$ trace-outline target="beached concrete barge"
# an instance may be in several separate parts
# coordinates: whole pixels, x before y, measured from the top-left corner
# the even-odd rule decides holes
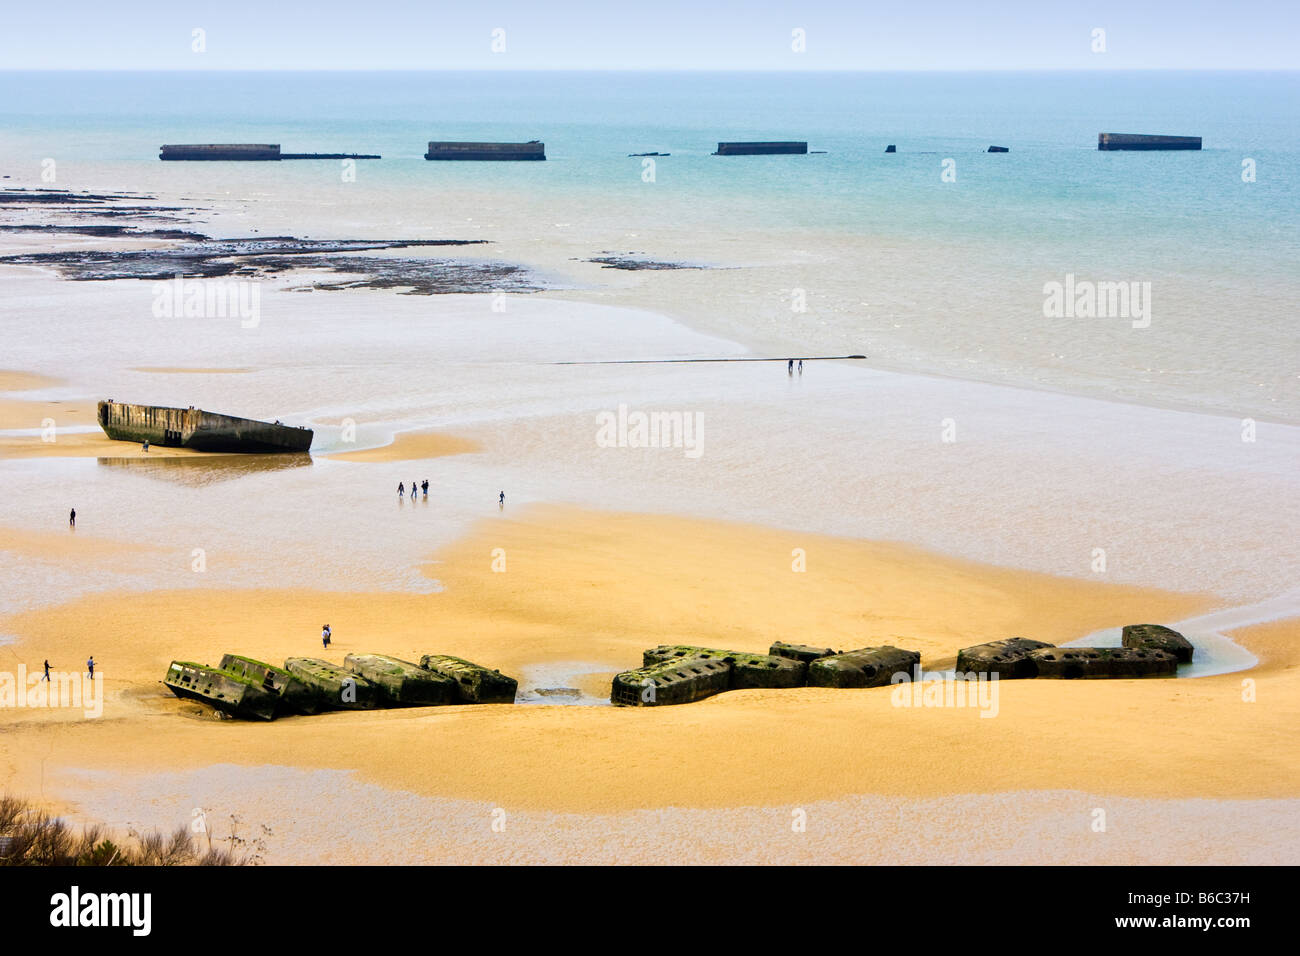
[[[321,708],[321,704],[313,690],[285,669],[240,655],[224,654],[218,669],[259,683],[263,689],[275,694],[280,698],[280,705],[277,709],[277,716],[284,714],[316,714]]]
[[[1030,656],[1030,651],[1054,647],[1050,643],[1019,637],[1007,638],[961,649],[957,654],[956,671],[960,673],[997,673],[1000,679],[1027,679],[1037,677],[1037,664]]]
[[[719,142],[717,149],[713,155],[722,156],[749,155],[797,154],[808,154],[808,145],[806,141],[756,141],[754,142]]]
[[[186,447],[201,451],[259,453],[298,453],[308,451],[315,433],[310,429],[222,415],[191,407],[187,409],[160,406],[119,403],[110,400],[98,402],[98,422],[109,438],[168,447]]]
[[[1038,678],[1066,679],[1101,679],[1175,676],[1178,661],[1174,655],[1165,651],[1124,648],[1080,647],[1053,648],[1031,651],[1030,656],[1036,665]]]
[[[282,153],[280,144],[169,144],[160,147],[159,159],[166,161],[270,161],[324,159],[380,159],[380,155],[352,153]]]
[[[1198,136],[1173,136],[1145,134],[1099,133],[1098,150],[1202,150],[1202,138]]]
[[[192,662],[172,661],[163,682],[177,697],[194,700],[236,717],[246,719],[273,720],[281,703],[279,694],[263,688],[260,683],[242,676]]]
[[[285,659],[284,669],[313,691],[322,709],[359,710],[377,708],[380,704],[378,691],[368,680],[335,664],[323,660],[299,657]]]
[[[677,660],[697,659],[708,660],[719,660],[731,667],[727,690],[761,688],[787,688],[804,686],[808,666],[801,661],[785,657],[683,645],[661,645],[643,652],[643,667]]]
[[[542,161],[546,160],[544,143],[535,140],[522,143],[486,142],[430,141],[424,159],[429,160],[472,161]]]
[[[1174,655],[1179,663],[1190,663],[1194,652],[1194,646],[1181,634],[1165,626],[1148,624],[1123,626],[1121,640],[1122,646],[1126,648],[1165,651]]]
[[[499,703],[513,704],[517,691],[517,681],[496,671],[461,658],[448,655],[423,655],[420,660],[420,667],[451,679],[456,682],[457,700],[462,703],[478,704]]]
[[[674,659],[618,674],[612,679],[611,704],[628,706],[662,706],[688,703],[726,691],[729,687],[731,666],[721,660],[696,658]]]
[[[895,673],[911,674],[920,661],[920,652],[901,649],[887,645],[859,649],[816,660],[808,665],[807,686],[838,688],[866,688],[887,685]]]
[[[831,656],[842,653],[831,648],[789,643],[777,641],[772,643],[769,649],[769,655],[788,658],[808,664],[823,657]]]
[[[428,706],[454,703],[457,698],[457,683],[454,679],[423,668],[416,664],[389,656],[376,654],[366,655],[348,654],[344,661],[345,668],[374,684],[383,705]]]

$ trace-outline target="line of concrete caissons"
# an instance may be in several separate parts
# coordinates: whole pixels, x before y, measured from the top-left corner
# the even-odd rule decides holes
[[[518,681],[494,670],[451,655],[423,655],[418,664],[385,655],[349,654],[341,666],[315,658],[288,658],[282,668],[243,656],[226,654],[218,667],[173,661],[163,683],[179,697],[196,700],[237,718],[269,720],[288,714],[314,714],[322,711],[453,704],[514,703]],[[867,688],[892,684],[898,674],[911,678],[920,665],[920,652],[884,645],[845,652],[826,647],[774,642],[767,655],[687,645],[662,645],[643,652],[643,667],[616,674],[611,687],[611,703],[628,706],[657,706],[687,703],[729,690],[792,687]],[[995,675],[1000,679],[1048,678],[1067,679],[1173,677],[1179,664],[1191,662],[1194,647],[1182,634],[1161,625],[1142,624],[1123,627],[1120,647],[1058,647],[1045,642],[1017,637],[964,648],[957,654],[956,673]]]

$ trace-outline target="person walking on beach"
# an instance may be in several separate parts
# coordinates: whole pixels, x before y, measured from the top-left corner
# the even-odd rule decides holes
[[[325,624],[322,629],[322,642],[325,649],[329,648],[331,641],[331,629],[329,625]]]
[[[403,482],[399,482],[398,492],[399,496],[399,499],[404,498],[405,494],[405,487]]]
[[[429,483],[427,479],[424,479],[421,485],[422,493],[423,497],[427,497]]]
[[[417,483],[413,480],[411,484],[410,492],[410,496],[415,499],[418,489]]]
[[[499,507],[502,508],[504,507],[504,491],[502,490],[499,496]]]
[[[47,658],[44,662],[44,674],[42,680],[45,681],[50,681],[50,665]]]
[[[70,527],[75,527],[76,514],[75,507],[70,512],[69,523]]]
[[[794,362],[793,358],[788,360],[788,375],[793,375],[794,366]]]
[[[802,376],[803,366],[803,359],[801,358],[798,362],[798,373]]]
[[[144,440],[142,447],[143,452],[147,453],[149,450],[149,440]]]
[[[94,680],[94,660],[93,655],[88,658],[87,665],[89,673],[89,676],[92,681]]]

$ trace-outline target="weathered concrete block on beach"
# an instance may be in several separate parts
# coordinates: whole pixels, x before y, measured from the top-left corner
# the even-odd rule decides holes
[[[689,658],[674,658],[667,661],[653,663],[642,668],[617,674],[613,679],[610,699],[613,704],[629,706],[660,706],[686,703],[704,698],[727,690],[729,686],[731,665],[717,659]]]
[[[1001,679],[1032,678],[1037,675],[1037,665],[1029,655],[1032,650],[1054,647],[1050,643],[1019,637],[1007,638],[961,649],[957,655],[956,671],[963,673],[976,672],[997,673]]]
[[[1143,624],[1123,626],[1121,644],[1126,648],[1160,650],[1173,654],[1179,663],[1189,663],[1192,659],[1194,647],[1182,634],[1162,625]]]
[[[1178,661],[1173,654],[1164,651],[1124,648],[1067,647],[1041,649],[1029,652],[1034,661],[1038,678],[1079,679],[1134,678],[1174,676]]]
[[[368,655],[348,654],[343,662],[347,669],[365,678],[375,686],[383,703],[407,706],[426,706],[455,703],[457,697],[456,680],[426,669],[414,663],[383,655],[372,654]]]
[[[496,671],[457,657],[446,655],[423,655],[420,661],[421,667],[452,679],[456,683],[458,699],[463,703],[514,703],[517,690],[517,681]]]
[[[108,400],[98,402],[97,420],[109,438],[137,443],[147,441],[156,446],[187,447],[202,451],[254,453],[291,453],[309,451],[314,432],[310,429],[229,416],[197,409],[130,404]]]
[[[789,643],[777,641],[772,644],[769,649],[769,655],[792,659],[808,664],[817,659],[841,653],[831,648]]]
[[[280,705],[280,695],[262,688],[259,683],[242,676],[192,662],[172,661],[163,682],[176,696],[197,701],[238,718],[246,719],[273,720]]]
[[[279,695],[281,702],[280,713],[314,714],[321,708],[315,692],[286,669],[240,655],[224,654],[219,666],[221,670],[244,677],[261,685],[263,689]]]
[[[643,652],[643,666],[667,661],[693,658],[722,661],[731,667],[729,690],[763,688],[786,688],[803,686],[806,678],[807,663],[786,657],[684,645],[661,645]]]
[[[318,659],[295,657],[285,660],[285,669],[313,691],[321,709],[373,709],[381,705],[380,695],[374,685],[363,677],[338,665]]]
[[[901,672],[911,675],[915,666],[920,662],[921,653],[887,645],[859,649],[816,660],[808,665],[807,686],[843,688],[862,688],[888,685],[893,674]]]

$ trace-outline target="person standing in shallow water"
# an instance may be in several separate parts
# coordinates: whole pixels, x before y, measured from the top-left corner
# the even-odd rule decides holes
[[[801,358],[798,362],[798,371],[801,376],[803,369],[803,361]]]
[[[428,491],[428,487],[429,483],[427,479],[424,479],[421,485],[422,493],[423,497],[427,497]]]
[[[499,507],[504,508],[504,491],[502,490],[499,496]]]
[[[70,512],[69,523],[70,527],[75,527],[76,512],[74,507]]]
[[[399,499],[405,497],[405,487],[403,482],[399,482],[398,492],[399,496]]]
[[[413,480],[411,484],[410,496],[415,499],[418,489],[417,483]]]
[[[792,358],[788,360],[788,365],[787,370],[789,375],[793,375],[794,367],[794,361]]]

